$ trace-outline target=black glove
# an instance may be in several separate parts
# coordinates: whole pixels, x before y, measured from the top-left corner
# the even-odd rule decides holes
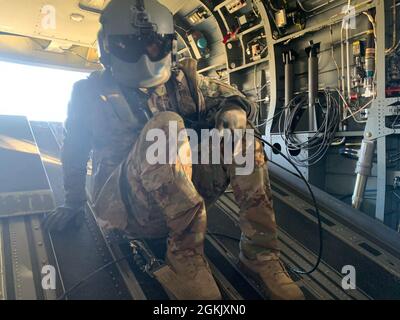
[[[84,218],[85,211],[83,207],[75,208],[71,208],[66,206],[62,206],[57,208],[53,211],[48,214],[42,222],[43,227],[48,231],[57,231],[59,232],[72,227],[78,228],[82,225]]]

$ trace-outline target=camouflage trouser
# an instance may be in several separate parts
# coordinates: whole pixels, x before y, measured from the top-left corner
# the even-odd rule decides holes
[[[151,129],[160,129],[164,131],[168,141],[169,130],[168,125],[171,120],[178,123],[178,131],[184,128],[184,122],[178,114],[171,112],[163,112],[156,115],[147,123],[134,147],[125,163],[122,173],[128,185],[129,194],[128,199],[131,213],[128,218],[128,224],[127,231],[139,237],[159,237],[168,235],[168,245],[170,250],[177,251],[188,249],[193,249],[202,252],[204,239],[207,227],[206,208],[218,198],[231,183],[236,200],[240,207],[240,223],[242,234],[240,246],[243,253],[250,259],[266,260],[278,257],[277,231],[267,168],[266,157],[261,143],[256,140],[255,153],[255,167],[251,175],[235,175],[236,165],[198,164],[194,165],[181,163],[178,158],[175,163],[167,164],[149,164],[146,158],[146,151],[153,142],[146,141],[146,133]],[[183,142],[178,142],[178,148],[190,155],[190,147],[187,135]]]

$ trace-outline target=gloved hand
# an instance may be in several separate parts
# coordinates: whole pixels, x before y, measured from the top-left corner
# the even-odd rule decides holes
[[[238,106],[226,106],[219,111],[216,115],[216,119],[215,124],[216,124],[216,128],[220,131],[224,129],[228,129],[232,130],[235,129],[241,129],[245,130],[247,126],[247,115],[245,110]]]
[[[75,208],[71,208],[66,206],[62,206],[57,208],[53,211],[48,214],[42,222],[43,227],[48,231],[57,231],[59,232],[72,227],[79,228],[83,222],[85,212],[83,207]]]

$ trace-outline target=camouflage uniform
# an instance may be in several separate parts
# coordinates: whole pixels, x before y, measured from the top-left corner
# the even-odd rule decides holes
[[[109,227],[123,230],[135,236],[146,238],[168,236],[170,251],[192,249],[202,253],[207,220],[206,209],[231,185],[241,210],[240,221],[242,231],[241,250],[248,258],[262,260],[275,259],[279,254],[275,216],[273,209],[265,154],[261,142],[256,142],[254,171],[249,175],[240,176],[235,173],[236,164],[204,164],[194,165],[182,163],[179,159],[173,164],[149,164],[146,159],[146,151],[151,142],[146,141],[146,134],[150,129],[157,128],[163,130],[168,138],[170,121],[177,121],[179,131],[201,120],[204,126],[212,127],[215,114],[228,99],[231,105],[237,101],[249,104],[238,91],[221,82],[195,75],[195,66],[190,61],[175,72],[168,83],[148,92],[119,89],[107,71],[92,74],[90,78],[79,82],[75,85],[70,103],[62,156],[66,197],[66,204],[85,201],[84,184],[89,153],[92,149],[94,190],[92,196],[99,222]],[[190,146],[187,136],[177,147],[190,155]]]

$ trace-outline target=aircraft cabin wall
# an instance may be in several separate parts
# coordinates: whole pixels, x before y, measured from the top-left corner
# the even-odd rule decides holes
[[[364,212],[383,221],[394,229],[399,229],[399,199],[396,191],[399,179],[398,154],[399,148],[397,106],[386,114],[374,112],[374,101],[378,96],[386,106],[399,94],[398,49],[398,1],[287,1],[271,0],[264,1],[190,1],[176,13],[176,21],[183,24],[178,30],[191,56],[199,58],[199,73],[224,79],[241,90],[258,104],[260,109],[258,125],[272,144],[297,163],[302,173],[314,184]],[[363,188],[363,202],[355,204],[354,195],[361,191],[358,185],[357,163],[363,161],[362,141],[372,136],[375,145],[367,179]],[[291,167],[275,149],[267,148],[269,159],[287,168]],[[209,41],[209,46],[197,53],[191,35],[202,36]],[[315,87],[314,124],[308,116],[310,85]],[[305,98],[295,111],[287,113],[285,109],[295,109],[293,104],[288,108],[285,94],[296,101]],[[285,75],[284,55],[291,67],[290,76]],[[190,20],[195,12],[203,17],[194,23]],[[226,62],[222,61],[221,46],[225,48]],[[366,131],[367,126],[380,132]],[[332,116],[334,110],[339,110],[339,114]],[[385,155],[378,158],[378,152]],[[331,131],[333,125],[338,127]]]

